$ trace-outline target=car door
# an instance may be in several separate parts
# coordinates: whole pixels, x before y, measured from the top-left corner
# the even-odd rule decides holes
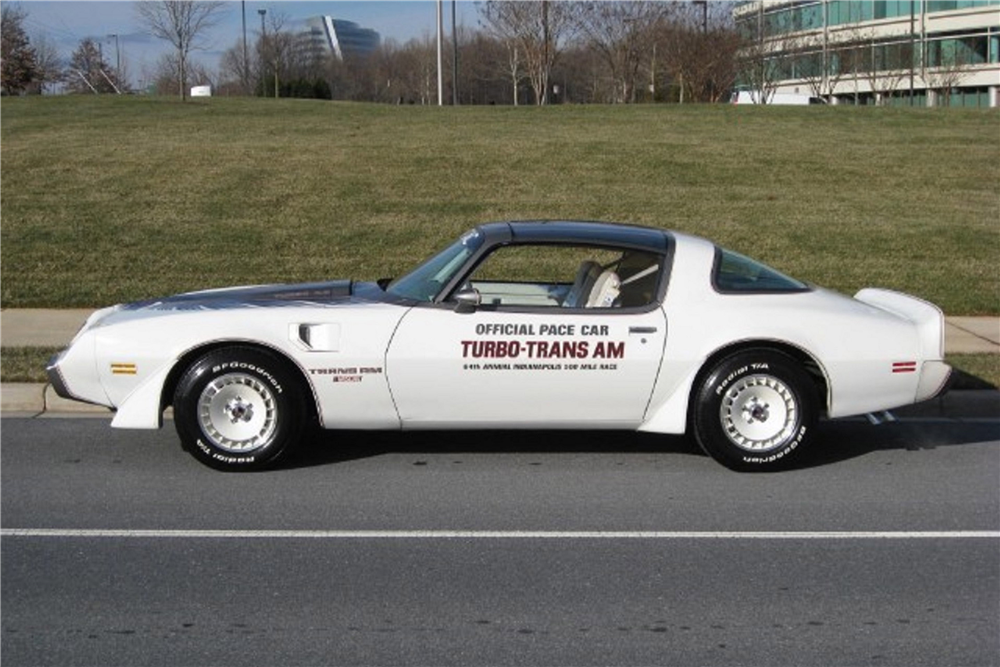
[[[446,303],[414,306],[401,321],[388,348],[386,365],[391,391],[404,428],[466,427],[576,427],[584,423],[590,427],[629,428],[641,423],[658,373],[668,331],[664,311],[655,303],[625,308],[591,295],[592,305],[570,292],[577,287],[571,276],[560,281],[547,277],[514,281],[491,281],[489,277],[473,276],[466,285],[477,289],[484,303],[474,310]],[[601,262],[580,262],[581,274],[586,266],[601,266]]]

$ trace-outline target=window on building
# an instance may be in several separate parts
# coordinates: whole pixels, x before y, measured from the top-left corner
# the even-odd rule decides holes
[[[972,66],[986,63],[991,61],[990,42],[986,34],[957,36],[953,35],[946,38],[936,38],[932,35],[927,44],[927,66],[932,67],[955,66]]]
[[[822,52],[802,53],[795,57],[794,68],[794,78],[807,78],[814,79],[822,76],[823,57]]]
[[[885,14],[885,18],[893,18],[910,15],[914,5],[908,0],[892,0],[886,3]]]
[[[814,3],[801,7],[801,29],[806,30],[817,30],[823,28],[823,7],[821,3]]]
[[[842,24],[841,13],[841,8],[842,2],[838,1],[829,2],[827,9],[828,13],[828,21],[831,26]]]
[[[955,0],[932,0],[927,3],[927,11],[931,13],[935,12],[952,11],[958,8],[959,3]]]
[[[989,61],[989,47],[988,40],[986,35],[977,35],[962,40],[963,45],[969,58],[968,62],[971,64],[983,64]]]

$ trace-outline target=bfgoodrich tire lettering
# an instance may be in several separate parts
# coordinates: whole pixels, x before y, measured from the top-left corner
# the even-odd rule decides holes
[[[174,419],[176,428],[184,448],[205,464],[221,470],[248,470],[269,467],[294,448],[302,435],[306,412],[300,380],[288,369],[287,364],[274,354],[260,349],[236,346],[208,352],[190,365],[178,383],[174,397]]]
[[[794,359],[777,351],[765,349],[753,349],[737,353],[720,361],[704,375],[695,395],[692,417],[694,435],[699,444],[709,455],[730,468],[740,470],[772,470],[785,465],[809,440],[815,427],[817,412],[816,387],[808,375]]]

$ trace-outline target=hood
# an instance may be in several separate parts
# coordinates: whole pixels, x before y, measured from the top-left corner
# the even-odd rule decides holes
[[[313,304],[324,305],[349,300],[354,292],[354,283],[350,279],[326,282],[285,285],[270,285],[227,288],[194,292],[126,304],[120,307],[124,311],[148,310],[155,311],[216,310],[240,308],[298,306]]]

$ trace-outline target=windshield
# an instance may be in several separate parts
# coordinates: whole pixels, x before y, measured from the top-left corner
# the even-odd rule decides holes
[[[484,240],[483,235],[477,230],[473,230],[447,248],[425,262],[409,273],[391,283],[386,291],[397,296],[428,302],[432,301],[453,276],[480,247]]]

